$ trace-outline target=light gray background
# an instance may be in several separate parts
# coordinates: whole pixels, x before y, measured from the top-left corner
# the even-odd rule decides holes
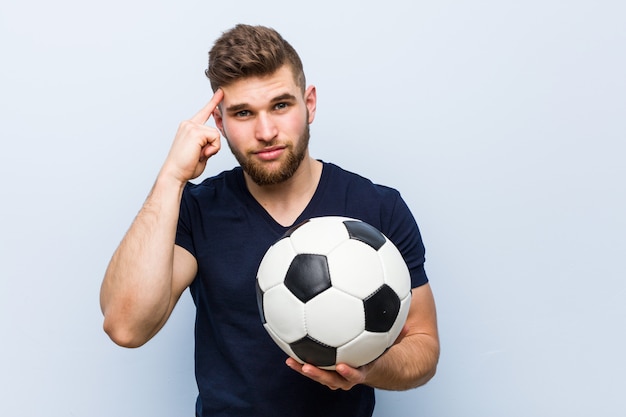
[[[207,50],[220,32],[240,22],[274,26],[301,52],[309,82],[318,86],[318,115],[312,129],[312,154],[400,190],[419,221],[427,247],[427,268],[438,303],[442,348],[439,373],[426,387],[405,393],[379,392],[376,416],[480,416],[625,416],[625,254],[626,3],[617,0],[463,1],[322,1],[299,4],[292,1],[154,1],[2,0],[0,10],[0,231],[0,416],[170,417],[191,416],[196,392],[192,366],[193,307],[187,292],[163,331],[139,350],[117,348],[102,332],[98,296],[101,279],[111,254],[142,203],[165,156],[179,122],[193,115],[211,96],[204,74]],[[214,174],[235,164],[227,149],[211,161],[206,174]]]

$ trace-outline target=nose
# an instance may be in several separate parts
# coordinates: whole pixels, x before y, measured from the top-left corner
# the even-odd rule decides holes
[[[272,117],[269,113],[265,112],[260,112],[257,116],[255,128],[255,136],[257,140],[266,142],[270,142],[275,139],[278,134],[278,129]]]

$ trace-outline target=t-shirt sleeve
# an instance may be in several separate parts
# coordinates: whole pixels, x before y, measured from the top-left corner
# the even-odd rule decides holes
[[[425,249],[419,228],[411,212],[406,203],[402,198],[398,192],[396,198],[392,199],[390,219],[388,238],[394,243],[401,253],[407,265],[410,272],[412,288],[416,288],[429,282],[424,266],[425,260]]]
[[[188,185],[184,191],[180,206],[180,210],[176,233],[175,244],[182,247],[191,253],[196,258],[196,252],[192,237],[191,231],[192,215],[189,202]]]

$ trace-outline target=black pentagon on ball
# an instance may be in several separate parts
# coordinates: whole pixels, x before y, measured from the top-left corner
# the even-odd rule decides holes
[[[364,300],[365,320],[365,330],[372,332],[387,332],[392,328],[400,308],[400,299],[394,290],[385,283],[375,292]]]
[[[299,299],[304,303],[310,300],[317,295],[331,287],[331,282],[329,269],[326,256],[317,254],[299,254],[294,257],[291,263],[284,279],[284,285]]]
[[[307,335],[303,338],[294,342],[289,345],[292,350],[300,359],[306,363],[321,367],[322,366],[331,366],[335,364],[336,358],[336,348],[324,344]]]
[[[259,285],[258,280],[256,283],[256,294],[257,304],[262,322],[264,325],[266,322],[266,320],[264,312],[263,301],[263,292]]]
[[[386,241],[385,237],[379,230],[365,222],[353,220],[347,220],[343,222],[348,232],[351,239],[362,241],[376,250],[376,251],[382,247]]]

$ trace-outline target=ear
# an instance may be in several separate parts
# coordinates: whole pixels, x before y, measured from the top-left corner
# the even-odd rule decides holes
[[[216,127],[220,130],[221,134],[225,137],[224,132],[223,120],[219,106],[217,107],[216,107],[212,114],[215,122]]]
[[[308,116],[309,114],[308,123],[311,124],[315,118],[317,97],[316,94],[316,87],[312,85],[305,90],[304,97],[305,103],[308,110]]]

